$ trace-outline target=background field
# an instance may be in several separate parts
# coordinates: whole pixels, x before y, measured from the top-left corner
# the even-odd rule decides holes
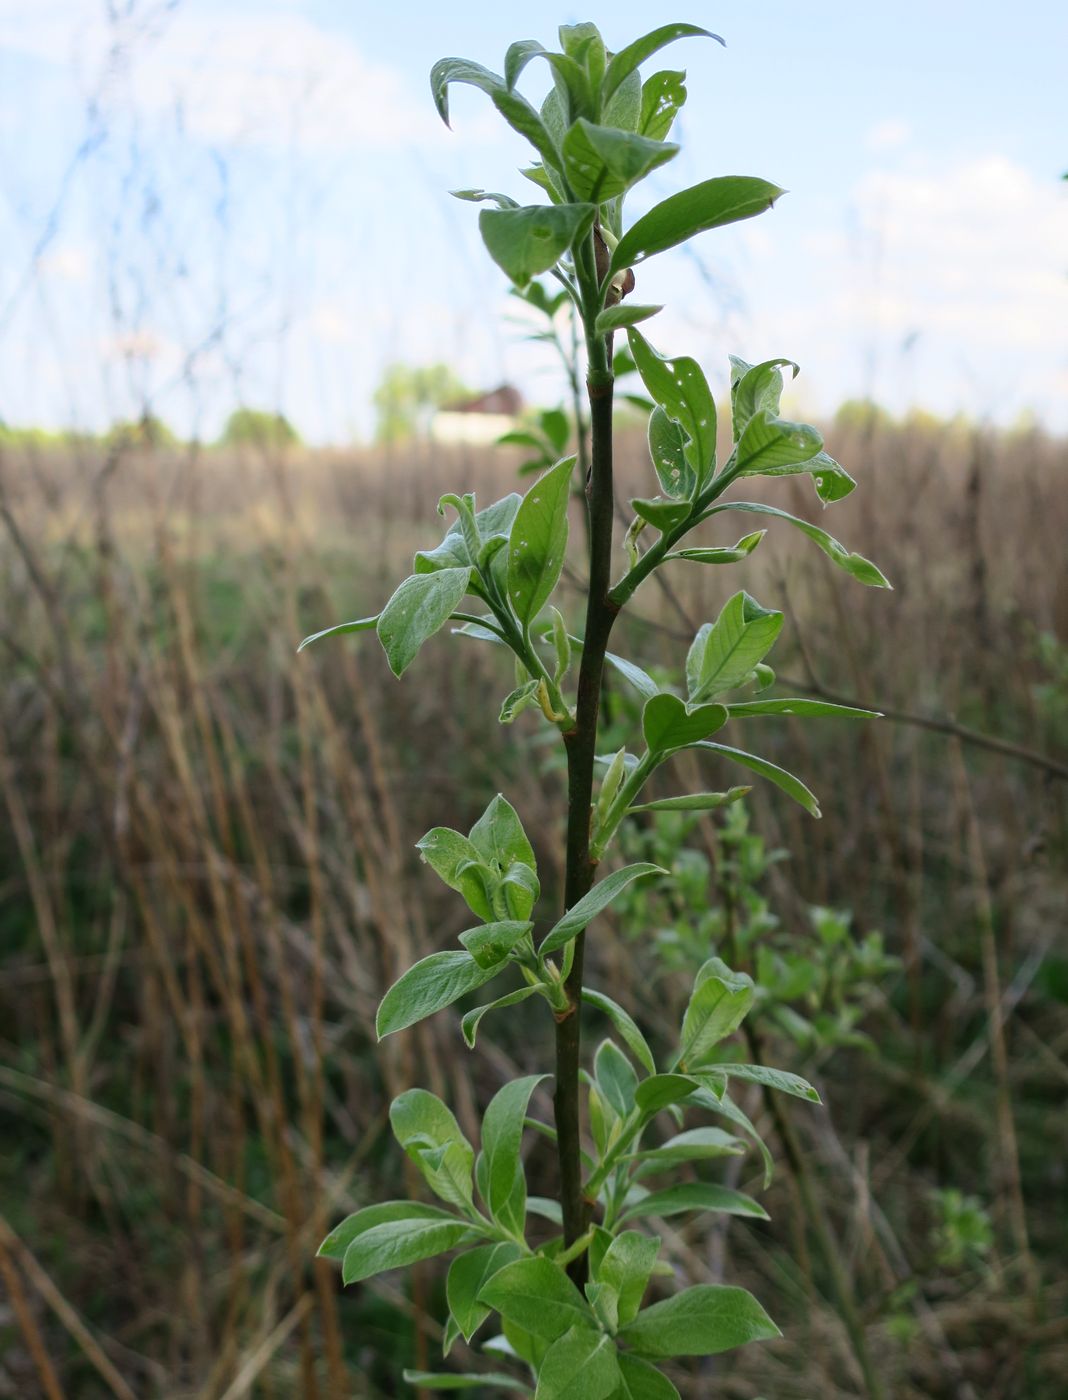
[[[437,1355],[443,1270],[430,1266],[341,1293],[333,1270],[310,1263],[326,1224],[359,1204],[413,1190],[387,1131],[388,1098],[416,1081],[446,1095],[467,1127],[504,1075],[538,1068],[526,1005],[470,1055],[449,1013],[378,1047],[370,1032],[380,993],[417,956],[452,943],[463,913],[418,863],[412,843],[432,824],[473,819],[498,788],[514,795],[537,846],[551,911],[562,777],[532,716],[505,730],[491,722],[511,681],[490,649],[468,639],[439,637],[398,687],[373,639],[342,639],[295,657],[295,642],[316,627],[376,610],[417,549],[437,540],[439,492],[475,488],[484,502],[512,487],[516,461],[508,452],[279,452],[19,446],[0,451],[0,1090],[0,1395],[263,1397],[396,1395],[402,1366]],[[691,906],[640,896],[600,923],[596,976],[659,1037],[678,1015],[687,945],[731,936],[812,945],[814,906],[851,913],[850,947],[879,931],[886,954],[858,994],[869,1043],[813,1053],[768,1016],[757,1021],[771,1058],[816,1080],[827,1108],[793,1103],[774,1121],[755,1088],[746,1103],[778,1159],[767,1225],[670,1222],[668,1254],[683,1277],[747,1282],[778,1316],[786,1338],[676,1375],[687,1396],[848,1397],[862,1392],[823,1244],[827,1242],[891,1396],[1054,1399],[1067,1369],[1068,958],[1064,938],[1068,734],[1067,447],[1036,432],[995,434],[921,419],[897,425],[855,412],[828,428],[829,447],[862,486],[821,523],[882,566],[897,591],[866,590],[776,528],[740,574],[677,565],[667,594],[648,583],[621,651],[677,668],[691,633],[742,580],[766,605],[793,600],[776,662],[781,688],[876,703],[895,716],[876,725],[765,719],[763,752],[786,755],[822,798],[821,823],[758,781],[746,805],[750,833],[717,818],[654,835],[690,873]],[[647,474],[640,436],[624,441],[621,498]],[[554,1162],[539,1139],[528,1141],[531,1180],[551,1192]],[[726,908],[747,876],[730,928],[694,918],[694,907]],[[817,518],[803,483],[775,500]],[[748,1157],[734,1179],[758,1190],[760,1164]],[[787,1160],[790,1138],[810,1169],[801,1182]]]

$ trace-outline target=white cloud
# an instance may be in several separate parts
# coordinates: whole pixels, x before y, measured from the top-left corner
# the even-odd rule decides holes
[[[894,118],[881,121],[870,128],[865,137],[865,144],[869,150],[879,153],[886,153],[897,150],[909,142],[912,132],[910,125],[901,119]]]

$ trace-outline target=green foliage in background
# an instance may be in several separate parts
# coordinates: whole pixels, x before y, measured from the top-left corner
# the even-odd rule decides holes
[[[443,405],[469,396],[470,391],[449,365],[440,362],[419,367],[396,362],[386,368],[372,398],[376,416],[375,441],[382,444],[395,444],[426,435],[433,413]]]

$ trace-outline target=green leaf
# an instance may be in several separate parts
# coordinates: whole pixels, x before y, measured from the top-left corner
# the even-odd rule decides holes
[[[594,917],[606,907],[629,884],[642,876],[669,873],[661,867],[647,862],[637,862],[614,872],[598,883],[563,916],[548,934],[538,950],[542,957],[562,947],[584,930]]]
[[[817,1104],[822,1102],[818,1091],[807,1081],[799,1076],[789,1072],[765,1066],[748,1064],[718,1063],[713,1066],[706,1066],[718,1074],[760,1084]]]
[[[642,1164],[642,1174],[656,1173],[692,1161],[709,1160],[731,1155],[741,1155],[745,1150],[745,1145],[740,1139],[718,1128],[704,1127],[679,1133],[660,1146],[634,1153],[630,1159]]]
[[[574,1326],[549,1348],[539,1370],[536,1400],[606,1400],[618,1390],[620,1378],[616,1349],[611,1339],[588,1324]]]
[[[660,799],[630,807],[630,811],[695,811],[712,810],[739,800],[751,791],[750,786],[731,787],[727,792],[707,792]]]
[[[686,103],[685,71],[662,70],[651,75],[642,86],[640,110],[637,127],[640,134],[655,140],[664,140],[669,133],[679,110]]]
[[[602,1096],[620,1118],[625,1118],[631,1111],[634,1105],[634,1094],[638,1083],[637,1076],[628,1059],[610,1039],[605,1039],[599,1046],[595,1056],[594,1067],[595,1079]]]
[[[529,1101],[534,1090],[548,1075],[535,1075],[514,1080],[502,1087],[490,1102],[484,1114],[482,1128],[482,1149],[485,1156],[488,1187],[487,1205],[493,1218],[507,1230],[522,1236],[525,1221],[526,1185],[520,1155],[523,1127]]]
[[[493,971],[499,969],[499,965],[506,959],[516,943],[534,927],[531,922],[523,920],[507,920],[488,923],[459,934],[460,942],[481,969]]]
[[[703,371],[694,359],[684,356],[672,358],[660,355],[636,329],[632,328],[627,332],[631,351],[644,384],[652,397],[672,421],[678,424],[687,439],[683,448],[684,458],[694,475],[697,490],[709,478],[715,466],[717,421],[715,402]]]
[[[502,702],[499,714],[499,721],[502,725],[511,724],[519,714],[535,702],[540,683],[539,679],[533,679],[518,687],[509,693]]]
[[[493,202],[500,208],[519,208],[518,202],[509,196],[498,192],[490,192],[480,188],[451,190],[450,194],[454,197],[466,202]]]
[[[763,1184],[765,1189],[771,1184],[774,1172],[774,1164],[770,1151],[750,1120],[740,1107],[735,1104],[726,1093],[702,1087],[696,1090],[687,1102],[694,1106],[724,1117],[748,1135],[756,1145],[761,1155],[764,1168]]]
[[[660,1358],[712,1355],[750,1342],[779,1336],[780,1332],[754,1297],[742,1288],[698,1284],[646,1309],[621,1335],[621,1339],[645,1356]]]
[[[588,988],[582,988],[583,1001],[595,1007],[609,1017],[624,1043],[642,1066],[651,1075],[657,1073],[654,1058],[646,1040],[633,1018],[623,1008],[602,992]]]
[[[537,867],[534,852],[516,811],[503,795],[498,793],[469,832],[469,839],[481,858],[504,875],[517,862],[535,872]]]
[[[724,44],[721,37],[705,29],[687,23],[672,23],[653,30],[616,53],[609,63],[604,83],[603,96],[606,101],[624,79],[657,51],[681,38],[690,37],[710,37]]]
[[[647,700],[660,693],[657,683],[641,668],[631,661],[606,651],[605,660]]]
[[[746,425],[755,414],[766,411],[773,415],[778,415],[783,385],[783,378],[779,367],[791,367],[795,379],[800,367],[789,359],[777,358],[752,366],[734,356],[730,356],[733,435],[736,441],[740,438]]]
[[[622,302],[600,312],[595,323],[595,335],[607,335],[619,329],[628,327],[651,318],[663,309],[662,305],[645,305],[626,302]]]
[[[438,112],[445,124],[449,126],[448,86],[455,82],[473,86],[488,94],[497,109],[514,129],[526,137],[549,165],[559,165],[559,157],[554,144],[539,115],[529,103],[516,92],[511,91],[500,76],[469,60],[450,57],[439,60],[432,68],[430,77],[433,96]]]
[[[474,1153],[450,1110],[434,1095],[425,1090],[413,1088],[395,1098],[390,1108],[390,1120],[395,1137],[410,1159],[417,1164],[434,1193],[451,1204],[466,1208],[472,1203],[472,1173]]]
[[[649,700],[644,707],[642,719],[643,734],[650,753],[664,756],[707,737],[721,728],[727,722],[728,712],[724,706],[716,704],[685,705],[677,696],[664,692]]]
[[[462,894],[472,911],[481,918],[488,921],[494,917],[486,885],[493,873],[482,860],[480,853],[469,838],[449,828],[436,827],[424,835],[416,845],[423,859],[438,875],[448,887]]]
[[[444,568],[432,574],[413,575],[403,582],[388,601],[377,621],[377,631],[393,673],[399,678],[411,663],[425,641],[442,627],[468,591],[471,568]]]
[[[506,52],[504,64],[504,77],[506,85],[510,90],[514,88],[524,68],[536,57],[545,53],[544,47],[537,40],[523,40],[512,43]]]
[[[496,1372],[470,1373],[434,1373],[405,1369],[403,1375],[405,1382],[419,1388],[433,1390],[455,1390],[496,1388],[513,1391],[529,1396],[533,1394],[528,1387],[521,1382],[505,1374]]]
[[[752,979],[743,973],[733,973],[719,958],[712,958],[703,965],[699,972],[683,1020],[681,1036],[680,1064],[689,1071],[701,1065],[715,1045],[736,1030],[752,1006],[756,994]]]
[[[619,1326],[624,1326],[637,1316],[659,1252],[660,1238],[635,1231],[624,1231],[615,1237],[605,1253],[597,1270],[597,1281],[609,1285],[617,1294]]]
[[[877,718],[882,717],[880,712],[805,698],[784,698],[762,701],[743,702],[727,705],[731,718],[738,718],[784,714],[802,717]]]
[[[568,457],[557,464],[532,486],[522,501],[510,531],[508,561],[508,597],[521,624],[529,625],[549,599],[562,570],[568,535],[568,508],[574,457]]]
[[[648,1362],[633,1354],[621,1352],[618,1357],[622,1380],[618,1400],[680,1400],[678,1390],[670,1380]]]
[[[552,639],[555,656],[554,681],[558,684],[562,681],[570,668],[572,655],[571,643],[563,616],[557,608],[550,606],[550,613],[552,620]]]
[[[616,246],[610,269],[611,273],[635,266],[652,256],[687,240],[700,232],[753,217],[769,209],[784,191],[762,180],[746,177],[728,176],[711,179],[667,198],[634,223]]]
[[[731,501],[717,507],[709,514],[731,510],[762,514],[785,520],[808,536],[837,565],[866,585],[890,589],[891,585],[875,565],[859,554],[851,553],[836,539],[824,530],[804,520],[775,507],[752,502]]]
[[[649,416],[647,433],[651,459],[662,489],[669,497],[688,501],[693,492],[697,474],[686,461],[684,433],[679,425],[658,403]]]
[[[620,1222],[649,1217],[666,1218],[695,1211],[706,1211],[766,1220],[768,1216],[763,1207],[749,1196],[714,1183],[702,1182],[686,1182],[649,1194],[632,1204],[619,1218]]]
[[[590,1326],[592,1315],[583,1297],[561,1268],[543,1255],[533,1255],[518,1260],[504,1267],[480,1290],[479,1299],[501,1314],[502,1318],[539,1338],[554,1342],[575,1325]]]
[[[781,611],[762,608],[748,593],[741,591],[731,597],[723,607],[715,623],[699,629],[685,663],[690,701],[704,700],[743,685],[756,665],[761,662],[777,640],[785,619]]]
[[[461,1028],[464,1039],[469,1048],[473,1049],[476,1043],[478,1028],[482,1019],[487,1013],[521,1003],[537,992],[538,988],[531,986],[524,986],[490,1003],[478,1007],[465,1014],[461,1022]]]
[[[635,1096],[635,1103],[645,1117],[651,1117],[662,1109],[687,1098],[699,1085],[695,1079],[681,1074],[668,1073],[655,1075],[639,1083]]]
[[[823,439],[817,429],[807,424],[782,420],[769,411],[765,410],[757,413],[748,421],[736,448],[736,462],[739,475],[790,474],[803,470],[804,465],[822,451]]]
[[[818,497],[824,505],[840,500],[847,496],[855,489],[856,483],[840,464],[825,452],[821,452],[801,469],[812,476]],[[794,474],[794,469],[784,468],[769,475],[787,475]]]
[[[325,1237],[317,1252],[319,1256],[340,1261],[351,1243],[359,1235],[379,1225],[406,1220],[420,1220],[441,1223],[456,1223],[456,1216],[438,1206],[408,1201],[390,1201],[366,1207],[350,1215]]]
[[[790,796],[815,818],[820,818],[821,814],[816,799],[809,789],[795,776],[768,760],[738,749],[711,741],[703,741],[696,747],[721,754],[774,783]]]
[[[598,205],[623,193],[653,170],[674,157],[680,149],[677,145],[598,125],[581,118],[567,131],[562,148],[565,171],[574,193],[580,199]]]
[[[593,204],[529,205],[505,210],[483,209],[479,216],[479,227],[486,247],[494,261],[517,287],[523,287],[534,277],[553,268],[572,247],[589,233],[595,213]]]
[[[548,1220],[562,1228],[563,1221],[562,1216],[562,1210],[559,1202],[549,1198],[530,1196],[527,1202],[528,1214],[532,1214]]]
[[[689,548],[671,552],[667,557],[681,559],[704,564],[731,564],[739,562],[749,556],[765,536],[766,532],[762,530],[748,534],[740,539],[734,547],[715,547]]]
[[[478,1301],[478,1294],[482,1288],[502,1267],[520,1257],[521,1251],[517,1243],[506,1241],[481,1246],[457,1257],[450,1266],[446,1282],[446,1295],[450,1313],[455,1320],[465,1341],[469,1341],[489,1315],[490,1309]]]
[[[388,990],[380,1003],[376,1019],[376,1032],[379,1039],[404,1029],[448,1006],[489,980],[500,968],[500,962],[482,966],[468,951],[446,950],[423,958],[406,971]]]
[[[327,637],[341,634],[371,630],[375,628],[379,620],[380,614],[375,616],[335,625],[305,637],[298,647],[298,654],[314,643]]]
[[[453,1219],[446,1222],[426,1219],[410,1218],[380,1224],[358,1234],[346,1249],[342,1263],[342,1279],[346,1285],[364,1280],[387,1270],[406,1266],[435,1256],[478,1238],[482,1232],[466,1222]]]
[[[633,498],[630,503],[636,514],[660,532],[665,534],[681,525],[691,515],[692,507],[690,502],[669,500]]]

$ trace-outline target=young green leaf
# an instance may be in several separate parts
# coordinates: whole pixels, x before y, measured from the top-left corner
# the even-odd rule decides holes
[[[779,1336],[780,1332],[754,1297],[744,1289],[714,1285],[696,1285],[643,1311],[621,1334],[621,1339],[642,1355],[657,1358],[712,1355],[750,1342]]]
[[[626,659],[611,653],[605,653],[605,660],[647,700],[660,693],[658,685],[648,674],[634,663]]]
[[[610,1039],[604,1039],[595,1054],[594,1072],[597,1085],[604,1099],[620,1118],[625,1118],[634,1107],[634,1096],[638,1081],[636,1073],[626,1057]]]
[[[468,1342],[489,1315],[490,1309],[478,1301],[478,1292],[502,1267],[520,1257],[521,1251],[517,1243],[506,1241],[481,1246],[458,1256],[450,1265],[446,1282],[446,1296],[451,1315],[456,1321],[464,1340]]]
[[[588,1323],[574,1326],[549,1348],[539,1370],[536,1400],[605,1400],[617,1393],[620,1379],[616,1348],[611,1340]]]
[[[474,960],[483,970],[496,970],[509,955],[515,945],[534,926],[527,920],[506,920],[488,923],[459,934],[459,941]]]
[[[697,26],[685,23],[671,23],[648,33],[616,53],[609,63],[604,82],[603,95],[606,101],[623,80],[647,59],[664,47],[682,38],[691,37],[710,37],[723,45],[724,41],[720,36]]]
[[[676,528],[684,522],[692,512],[692,505],[687,501],[633,498],[630,503],[636,514],[663,534]]]
[[[694,746],[711,752],[720,753],[734,762],[766,778],[778,786],[814,817],[818,819],[821,815],[816,799],[809,789],[795,776],[768,760],[733,747],[720,744],[713,741],[704,741]]]
[[[649,416],[647,433],[651,459],[662,489],[670,498],[688,501],[692,495],[696,479],[696,473],[686,460],[686,439],[681,427],[658,402]]]
[[[623,302],[607,308],[598,314],[595,324],[595,335],[606,335],[620,329],[635,325],[656,315],[664,308],[659,305],[646,305]]]
[[[680,151],[677,145],[598,125],[581,118],[568,131],[562,146],[565,173],[577,198],[598,205],[623,193],[655,169],[673,158]]]
[[[657,140],[664,140],[670,131],[678,112],[686,102],[685,71],[662,70],[651,75],[642,86],[640,108],[637,126],[639,134]]]
[[[762,662],[776,641],[783,625],[784,617],[782,611],[765,609],[742,590],[725,603],[715,623],[703,626],[698,632],[687,656],[686,670],[690,701],[705,700],[742,685],[758,663]]]
[[[611,1286],[618,1298],[618,1323],[623,1327],[636,1317],[658,1255],[660,1244],[660,1238],[629,1230],[618,1234],[612,1241],[600,1262],[596,1274],[597,1282]]]
[[[592,1326],[592,1315],[585,1300],[561,1268],[543,1255],[533,1255],[518,1260],[504,1267],[487,1282],[478,1295],[481,1301],[500,1313],[503,1319],[544,1340],[555,1341],[575,1325]]]
[[[540,946],[539,952],[543,957],[562,947],[582,932],[596,915],[600,912],[629,884],[637,879],[647,875],[669,873],[663,868],[649,862],[637,862],[614,872],[598,883],[564,915],[550,931]]]
[[[391,669],[399,678],[414,659],[424,642],[443,626],[468,591],[471,568],[443,568],[432,574],[412,575],[399,586],[387,603],[377,621],[377,631]]]
[[[405,1382],[417,1388],[431,1390],[465,1390],[493,1388],[516,1392],[528,1396],[534,1395],[530,1388],[514,1378],[499,1372],[465,1373],[434,1373],[407,1369],[402,1373]]]
[[[713,178],[667,198],[635,222],[619,242],[613,254],[610,270],[612,274],[626,268],[635,266],[652,256],[686,241],[697,233],[759,215],[771,207],[785,191],[763,180],[746,177],[729,176]]]
[[[714,1183],[700,1182],[686,1182],[649,1194],[629,1206],[619,1218],[621,1222],[648,1217],[669,1218],[675,1215],[697,1211],[708,1211],[765,1220],[769,1218],[763,1207],[749,1196]]]
[[[504,875],[516,862],[536,871],[536,859],[517,812],[502,794],[497,794],[469,832],[469,840],[481,858]]]
[[[709,1160],[731,1155],[741,1155],[745,1150],[745,1145],[740,1139],[718,1128],[704,1127],[679,1133],[660,1146],[634,1153],[631,1159],[642,1164],[642,1175],[658,1173],[672,1167],[693,1161]]]
[[[305,637],[298,647],[298,653],[318,641],[331,636],[374,629],[377,625],[380,614],[375,616],[335,625]]]
[[[635,1103],[645,1117],[651,1117],[662,1109],[685,1099],[699,1086],[697,1080],[685,1075],[668,1073],[654,1075],[640,1083],[635,1094]]]
[[[715,402],[702,369],[696,361],[686,356],[672,358],[660,355],[635,328],[628,330],[630,348],[643,381],[651,396],[673,422],[679,425],[687,440],[683,447],[684,458],[694,475],[697,490],[711,476],[715,465],[717,422]]]
[[[724,1063],[718,1063],[707,1068],[714,1068],[717,1073],[749,1082],[757,1083],[817,1104],[822,1102],[818,1091],[807,1081],[799,1076],[786,1071],[760,1065]]]
[[[476,1043],[478,1029],[481,1021],[487,1013],[521,1003],[536,993],[540,989],[527,985],[492,1002],[478,1007],[465,1014],[461,1022],[461,1030],[468,1048],[474,1049]]]
[[[493,1218],[511,1233],[521,1236],[524,1228],[526,1201],[526,1184],[520,1156],[523,1127],[529,1101],[534,1090],[548,1075],[535,1075],[511,1081],[499,1090],[485,1111],[482,1128],[482,1149],[485,1157],[488,1192],[486,1203]]]
[[[574,458],[569,456],[557,464],[531,487],[524,498],[511,527],[508,550],[508,598],[520,622],[528,626],[549,599],[562,570],[568,535],[567,515]]]
[[[678,1389],[666,1376],[642,1358],[628,1352],[619,1352],[618,1359],[621,1376],[619,1400],[680,1400]]]
[[[734,547],[709,547],[687,548],[671,552],[667,557],[686,560],[705,564],[731,564],[740,562],[751,554],[765,536],[766,532],[762,530],[748,534],[740,539]]]
[[[768,1147],[742,1109],[717,1085],[715,1089],[700,1087],[688,1098],[687,1103],[724,1117],[747,1135],[756,1145],[761,1156],[764,1168],[763,1186],[766,1190],[773,1178],[774,1163]]]
[[[837,565],[866,585],[890,589],[891,585],[876,566],[859,554],[849,552],[840,542],[823,529],[778,508],[753,502],[732,501],[716,507],[709,514],[730,510],[762,514],[785,520],[808,536]]]
[[[733,435],[736,441],[741,437],[746,425],[755,414],[766,411],[774,416],[778,415],[783,384],[780,367],[791,367],[795,379],[799,371],[799,365],[781,357],[752,366],[734,356],[730,356]]]
[[[766,409],[753,415],[744,428],[736,450],[737,474],[744,476],[763,474],[789,474],[800,470],[823,449],[822,435],[812,425],[782,420]]]
[[[448,1222],[412,1218],[379,1224],[357,1235],[345,1251],[342,1263],[342,1279],[346,1285],[364,1280],[382,1272],[433,1257],[478,1238],[484,1232],[454,1218]]]
[[[541,682],[537,679],[533,679],[518,687],[509,693],[502,702],[498,718],[502,725],[511,724],[519,714],[536,702],[537,695]]]
[[[494,976],[501,966],[500,961],[483,966],[468,951],[446,950],[423,958],[406,971],[388,990],[379,1006],[376,1021],[376,1031],[379,1039],[404,1029],[450,1005]]]
[[[506,85],[509,89],[514,89],[523,70],[534,58],[545,53],[545,48],[536,40],[523,40],[512,43],[506,52],[504,64],[504,77]]]
[[[472,911],[481,918],[488,921],[494,917],[487,886],[492,879],[493,873],[469,838],[449,828],[436,827],[424,835],[416,845],[423,859],[438,875],[448,887],[462,894]]]
[[[518,93],[511,90],[500,76],[469,60],[457,58],[444,58],[433,65],[431,72],[431,87],[436,107],[444,123],[449,126],[448,87],[452,82],[473,85],[489,95],[495,107],[514,129],[529,140],[545,162],[551,166],[559,166],[559,156],[555,145],[544,123],[532,106]]]
[[[435,1205],[406,1201],[390,1201],[366,1207],[350,1215],[325,1237],[317,1252],[319,1256],[341,1261],[349,1246],[357,1236],[379,1225],[408,1220],[420,1220],[435,1223],[457,1223],[455,1215]]]
[[[728,711],[724,706],[716,704],[685,705],[677,696],[664,692],[649,700],[644,707],[642,719],[643,734],[650,753],[664,756],[706,738],[723,727],[728,718]]]
[[[595,1007],[609,1017],[624,1043],[642,1066],[651,1076],[656,1073],[655,1061],[647,1042],[633,1018],[620,1006],[605,994],[595,989],[583,988],[582,993],[584,1002]]]
[[[534,277],[553,268],[567,252],[589,233],[595,213],[594,205],[587,203],[554,205],[536,205],[503,210],[483,209],[479,216],[479,228],[486,247],[494,261],[516,286],[523,287]]]
[[[709,792],[659,799],[647,803],[631,806],[630,811],[699,811],[712,810],[739,800],[751,791],[750,786],[731,787],[727,792]]]
[[[698,973],[693,992],[683,1018],[679,1064],[689,1071],[701,1066],[716,1045],[737,1029],[753,1004],[755,991],[752,979],[743,973],[733,973],[719,958],[712,958],[705,963]]]
[[[771,700],[734,703],[727,705],[731,718],[740,718],[786,714],[801,717],[876,718],[882,717],[880,712],[805,698],[784,698]]]
[[[462,1208],[470,1207],[472,1200],[472,1173],[474,1153],[450,1110],[434,1095],[425,1090],[413,1088],[395,1098],[390,1108],[390,1121],[395,1137],[408,1156],[418,1165],[430,1187],[439,1198]]]

